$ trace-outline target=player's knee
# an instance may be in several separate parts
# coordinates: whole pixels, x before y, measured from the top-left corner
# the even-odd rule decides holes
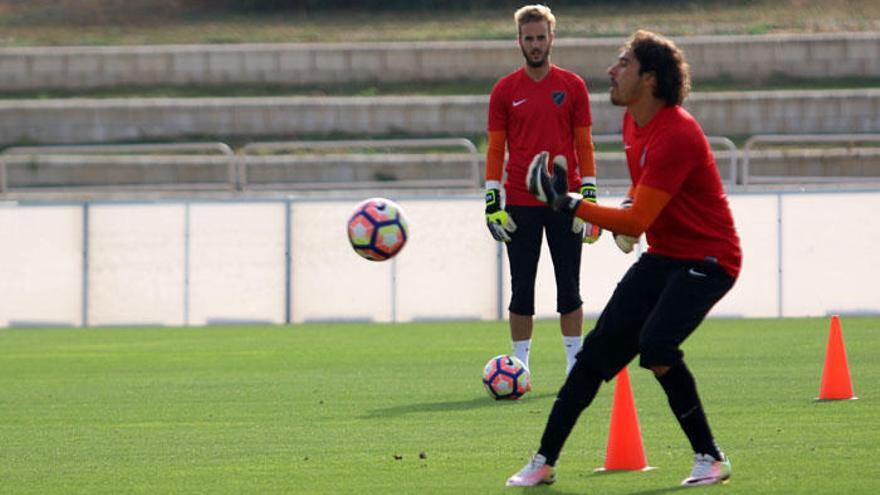
[[[640,343],[640,366],[652,371],[655,377],[660,377],[666,374],[672,366],[681,360],[682,353],[677,348],[670,348],[660,343],[645,341]]]
[[[526,297],[519,297],[513,296],[508,309],[512,312],[521,315],[534,315],[534,299]]]
[[[671,366],[665,365],[649,365],[648,369],[650,369],[653,373],[656,378],[659,378],[665,375],[671,368]]]
[[[512,285],[511,297],[508,309],[512,312],[522,315],[534,315],[534,285],[520,281]]]
[[[651,371],[656,379],[660,379],[669,372],[669,371],[673,366],[672,364],[668,364],[655,361],[648,361],[642,360],[640,366]]]
[[[563,314],[567,314],[577,310],[582,307],[583,303],[578,293],[570,296],[565,298],[560,298],[557,302],[557,309],[558,313]]]

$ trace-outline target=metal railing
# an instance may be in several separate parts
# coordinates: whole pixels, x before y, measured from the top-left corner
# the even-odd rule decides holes
[[[413,187],[479,187],[481,183],[480,156],[476,147],[470,140],[463,138],[430,138],[422,139],[350,140],[326,141],[321,140],[309,141],[257,142],[248,144],[239,151],[239,186],[240,190],[259,189],[309,189],[383,187],[391,186],[404,188]],[[373,157],[380,156],[387,160],[388,154],[380,155],[373,153],[356,154],[351,152],[356,150],[431,149],[437,148],[463,148],[467,153],[466,159],[469,166],[467,176],[453,179],[416,179],[359,181],[356,183],[346,184],[311,181],[288,182],[281,184],[253,184],[249,182],[249,168],[265,164],[265,160],[259,159],[253,155],[272,153],[287,152],[287,157],[297,159],[290,152],[300,152],[308,150],[323,152],[342,149],[348,151],[347,156]],[[369,158],[353,165],[373,164]],[[393,166],[403,163],[391,161],[385,164]]]
[[[226,181],[223,186],[228,189],[235,189],[237,183],[235,155],[230,146],[221,142],[209,143],[171,143],[149,144],[95,145],[26,146],[19,146],[9,148],[0,153],[0,193],[9,192],[7,164],[12,161],[9,157],[20,157],[24,156],[33,157],[69,155],[83,156],[94,155],[122,157],[140,156],[146,154],[153,154],[158,157],[176,157],[193,153],[218,153],[227,158]],[[204,184],[194,183],[183,185],[189,188],[216,188],[217,184]],[[147,184],[140,184],[127,187],[138,189],[149,188],[158,186]],[[122,189],[124,187],[115,185],[111,187]],[[174,185],[164,185],[173,188]]]
[[[814,176],[804,176],[786,175],[782,177],[770,177],[762,180],[752,176],[751,164],[756,145],[765,144],[793,144],[804,143],[808,144],[827,143],[862,143],[875,142],[880,143],[880,134],[797,134],[791,135],[771,134],[753,136],[746,140],[741,154],[742,186],[747,187],[754,182],[780,182],[778,181],[807,183],[814,182],[859,182],[868,180],[876,182],[880,181],[880,173],[874,177],[863,177],[841,176],[837,177],[825,176],[818,177]]]
[[[85,185],[49,186],[54,190],[178,190],[192,189],[238,191],[253,190],[315,190],[395,187],[400,188],[480,188],[482,181],[482,158],[476,146],[466,138],[430,138],[426,139],[320,140],[248,143],[236,152],[227,144],[219,142],[146,144],[45,146],[20,146],[9,148],[0,153],[0,193],[15,191],[41,191],[48,187],[10,187],[8,166],[47,157],[59,160],[55,165],[70,167],[82,164],[63,161],[73,156],[87,161],[92,156],[92,164],[109,166],[109,157],[131,160],[125,165],[145,165],[144,157],[157,156],[162,162],[185,167],[204,163],[191,159],[193,154],[220,154],[225,161],[223,179],[215,182]],[[783,135],[770,134],[751,136],[740,150],[728,137],[706,136],[713,148],[723,147],[729,157],[729,170],[724,181],[726,188],[738,187],[745,189],[754,184],[786,183],[791,184],[863,182],[870,181],[880,183],[880,168],[876,176],[832,175],[811,176],[791,174],[756,176],[753,169],[758,145],[849,143],[849,150],[854,143],[880,143],[880,134],[801,134]],[[284,172],[288,180],[268,180],[262,183],[249,180],[255,168],[267,165],[295,169]],[[318,169],[335,165],[337,177],[326,180],[316,180],[300,167],[309,163]],[[628,173],[603,177],[600,163],[600,184],[604,186],[625,186],[629,184]],[[594,135],[594,143],[622,143],[622,136],[616,135]],[[819,159],[840,157],[842,150],[819,150]],[[430,173],[439,167],[447,167],[445,176],[431,177]],[[412,166],[400,179],[397,167]],[[880,147],[861,149],[880,154]],[[434,167],[418,173],[419,165]],[[191,157],[176,163],[172,158]],[[399,150],[419,150],[404,154]],[[355,179],[339,179],[344,175]],[[365,177],[367,169],[373,176]]]

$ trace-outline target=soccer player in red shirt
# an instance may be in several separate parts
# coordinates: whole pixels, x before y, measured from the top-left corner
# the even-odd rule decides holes
[[[650,32],[638,31],[627,41],[616,63],[610,68],[612,104],[626,107],[623,126],[624,146],[632,181],[630,208],[602,207],[566,193],[565,158],[554,157],[552,178],[547,169],[550,153],[537,154],[529,172],[529,189],[559,212],[576,212],[577,216],[616,234],[637,237],[645,232],[650,246],[622,278],[593,329],[585,338],[575,365],[558,394],[547,423],[538,453],[524,468],[509,479],[507,485],[528,486],[554,482],[554,466],[565,441],[582,411],[592,402],[603,380],[609,381],[638,354],[641,366],[651,370],[667,395],[670,406],[696,454],[693,470],[681,485],[694,486],[721,482],[731,477],[731,463],[716,444],[704,412],[693,376],[684,361],[680,345],[697,327],[715,303],[733,286],[741,265],[741,246],[711,149],[697,121],[680,106],[689,89],[688,67],[680,50],[670,40]]]
[[[514,355],[528,365],[533,325],[535,281],[543,234],[545,230],[554,267],[557,289],[556,309],[560,314],[560,324],[568,359],[567,371],[573,366],[581,341],[583,314],[579,286],[580,263],[582,242],[593,243],[601,232],[572,214],[558,215],[528,192],[526,185],[526,171],[534,155],[541,150],[550,150],[555,155],[564,156],[571,165],[568,171],[568,182],[590,202],[596,199],[596,174],[591,133],[591,119],[587,89],[582,77],[550,63],[550,53],[554,37],[555,18],[550,9],[542,5],[527,5],[517,10],[514,16],[517,25],[519,42],[525,61],[522,68],[498,80],[490,96],[488,119],[488,146],[486,164],[486,221],[493,238],[506,243],[511,275],[512,296],[508,310]],[[505,159],[505,143],[509,155],[506,165],[506,206],[502,208],[500,191]]]

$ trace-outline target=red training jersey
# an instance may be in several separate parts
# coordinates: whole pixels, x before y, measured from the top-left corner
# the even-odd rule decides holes
[[[629,112],[624,114],[623,131],[624,146],[633,186],[646,186],[669,193],[672,198],[653,223],[647,228],[648,252],[679,259],[715,259],[733,278],[738,275],[741,265],[741,248],[732,215],[711,148],[698,122],[680,106],[662,107],[648,124],[639,129]]]
[[[526,171],[535,154],[545,150],[552,156],[565,155],[568,166],[568,181],[572,192],[580,187],[580,173],[574,147],[574,128],[591,126],[588,91],[583,79],[573,72],[551,65],[549,73],[540,81],[533,81],[522,68],[500,79],[493,88],[489,100],[488,131],[505,131],[507,137],[508,159],[505,168],[508,175],[504,184],[507,204],[525,206],[547,206],[529,193],[526,186]]]

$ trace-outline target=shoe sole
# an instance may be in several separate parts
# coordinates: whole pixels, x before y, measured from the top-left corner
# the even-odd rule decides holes
[[[556,480],[555,475],[550,478],[544,479],[533,485],[512,483],[509,480],[506,484],[506,486],[511,487],[524,487],[544,485],[549,485],[553,484]]]
[[[684,487],[688,487],[705,486],[715,484],[728,484],[730,480],[730,476],[722,478],[709,478],[703,479],[690,483],[683,483],[680,485]]]

